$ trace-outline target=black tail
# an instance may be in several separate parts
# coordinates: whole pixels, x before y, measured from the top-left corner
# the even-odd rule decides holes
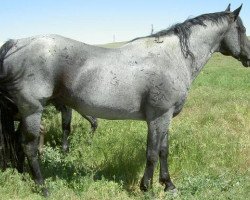
[[[15,44],[13,40],[9,40],[1,47],[0,52],[0,169],[5,169],[8,167],[13,167],[18,168],[19,164],[19,158],[18,154],[19,154],[21,150],[21,144],[19,140],[20,136],[16,134],[15,130],[14,121],[14,115],[18,112],[17,108],[8,92],[12,88],[16,85],[16,78],[14,78],[12,74],[7,72],[3,65],[5,57],[9,51]]]
[[[18,152],[20,147],[19,141],[19,137],[15,132],[14,121],[15,107],[5,100],[4,101],[1,97],[0,104],[0,168],[4,170],[8,167],[13,167],[18,168]]]

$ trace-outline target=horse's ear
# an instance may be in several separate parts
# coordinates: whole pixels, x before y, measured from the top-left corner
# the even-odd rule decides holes
[[[230,10],[231,4],[229,4],[225,11],[226,12],[230,12]]]
[[[242,5],[241,3],[241,6],[232,12],[234,21],[237,19],[242,8],[243,3]]]

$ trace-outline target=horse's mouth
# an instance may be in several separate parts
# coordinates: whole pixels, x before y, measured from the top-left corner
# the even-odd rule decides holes
[[[250,59],[249,59],[245,57],[243,59],[242,57],[237,59],[242,63],[244,67],[250,67]]]

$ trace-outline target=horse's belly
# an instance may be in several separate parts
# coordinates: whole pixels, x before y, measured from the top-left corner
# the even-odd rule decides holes
[[[89,115],[99,118],[110,119],[133,119],[142,120],[145,118],[143,110],[141,104],[141,97],[138,95],[132,94],[128,95],[123,93],[107,93],[109,92],[97,93],[93,92],[88,95],[83,95],[78,99],[76,108],[78,112],[82,114]]]
[[[114,120],[132,119],[135,120],[144,120],[145,118],[142,112],[138,111],[134,111],[130,112],[126,110],[123,110],[119,108],[117,108],[111,107],[113,108],[103,106],[101,107],[95,107],[87,106],[83,108],[85,109],[78,111],[82,114],[89,115],[98,118]]]

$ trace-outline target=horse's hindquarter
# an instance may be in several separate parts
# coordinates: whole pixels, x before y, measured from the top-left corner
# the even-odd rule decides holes
[[[34,100],[46,104],[47,100],[54,98],[54,95],[57,95],[57,91],[58,85],[62,84],[64,80],[62,80],[65,74],[71,74],[76,71],[77,67],[82,65],[82,61],[84,58],[78,55],[85,55],[81,47],[86,45],[85,44],[57,35],[46,35],[44,36],[36,36],[36,37],[20,39],[15,41],[15,44],[8,54],[4,61],[4,65],[14,74],[18,74],[22,73],[18,83],[21,90],[15,95],[17,99],[20,99],[19,103],[22,104],[23,99],[32,101]]]
[[[52,54],[56,52],[54,48],[55,43],[51,37],[45,36],[38,36],[40,37],[27,38],[16,40],[15,44],[9,52],[4,61],[4,66],[10,70],[12,74],[22,74],[18,81],[20,91],[14,96],[22,101],[21,99],[31,100],[32,99],[40,101],[50,98],[53,93],[54,87],[54,81],[56,68],[54,64],[56,61],[56,57]]]

